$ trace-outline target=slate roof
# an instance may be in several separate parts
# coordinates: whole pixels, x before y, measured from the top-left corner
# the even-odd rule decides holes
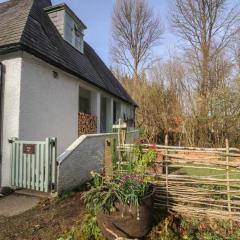
[[[84,54],[81,53],[63,39],[54,25],[51,21],[44,9],[52,5],[50,0],[12,0],[0,4],[0,54],[4,54],[8,52],[15,51],[21,49],[30,53],[55,66],[86,81],[119,98],[131,104],[136,105],[126,91],[92,48],[85,41],[84,48]]]

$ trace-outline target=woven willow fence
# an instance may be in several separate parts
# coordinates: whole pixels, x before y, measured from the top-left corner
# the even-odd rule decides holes
[[[144,175],[150,179],[156,186],[155,208],[164,208],[181,214],[198,216],[236,221],[240,221],[240,150],[235,148],[229,148],[227,140],[226,142],[226,148],[206,148],[178,147],[163,145],[141,145],[144,152],[154,149],[157,153],[157,160],[145,171]],[[119,155],[125,155],[126,158],[120,156],[119,165],[124,165],[124,158],[126,162],[132,157],[134,145],[125,144],[118,146]]]

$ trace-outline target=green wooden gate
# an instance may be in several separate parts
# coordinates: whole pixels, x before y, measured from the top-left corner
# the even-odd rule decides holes
[[[8,142],[12,143],[11,144],[11,185],[15,187],[33,190],[44,192],[54,191],[56,187],[56,148],[57,144],[56,138],[48,138],[44,141],[25,141],[14,138]]]

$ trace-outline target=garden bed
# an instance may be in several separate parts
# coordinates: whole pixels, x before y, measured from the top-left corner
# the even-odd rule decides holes
[[[173,213],[163,217],[163,215],[161,220],[153,226],[152,230],[143,240],[240,240],[240,225],[236,224],[233,224],[233,228],[231,230],[231,224],[228,222],[219,221],[208,219],[190,218],[186,216],[181,216]],[[78,225],[74,227],[67,233],[61,238],[58,240],[106,240],[102,235],[98,227],[94,227],[91,229],[96,236],[89,238],[84,236],[82,230],[84,228],[83,225]]]
[[[202,218],[190,218],[185,216],[181,216],[177,214],[171,214],[154,227],[146,240],[236,240],[240,239],[240,225],[236,223],[231,227],[231,223],[226,221],[219,221],[208,219]]]
[[[0,240],[55,240],[65,232],[69,231],[74,225],[78,225],[81,220],[82,220],[85,213],[85,208],[80,197],[82,193],[66,194],[61,199],[47,200],[42,201],[37,207],[24,213],[17,216],[11,217],[0,217]]]

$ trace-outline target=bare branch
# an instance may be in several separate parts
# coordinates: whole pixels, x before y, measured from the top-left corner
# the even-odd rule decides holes
[[[148,5],[145,0],[117,0],[116,4],[114,8],[112,19],[112,32],[113,46],[111,52],[113,59],[117,64],[122,64],[129,69],[135,80],[145,67],[147,63],[147,59],[150,57],[152,48],[159,44],[159,41],[163,32],[163,28],[158,17],[155,16],[152,9]]]

